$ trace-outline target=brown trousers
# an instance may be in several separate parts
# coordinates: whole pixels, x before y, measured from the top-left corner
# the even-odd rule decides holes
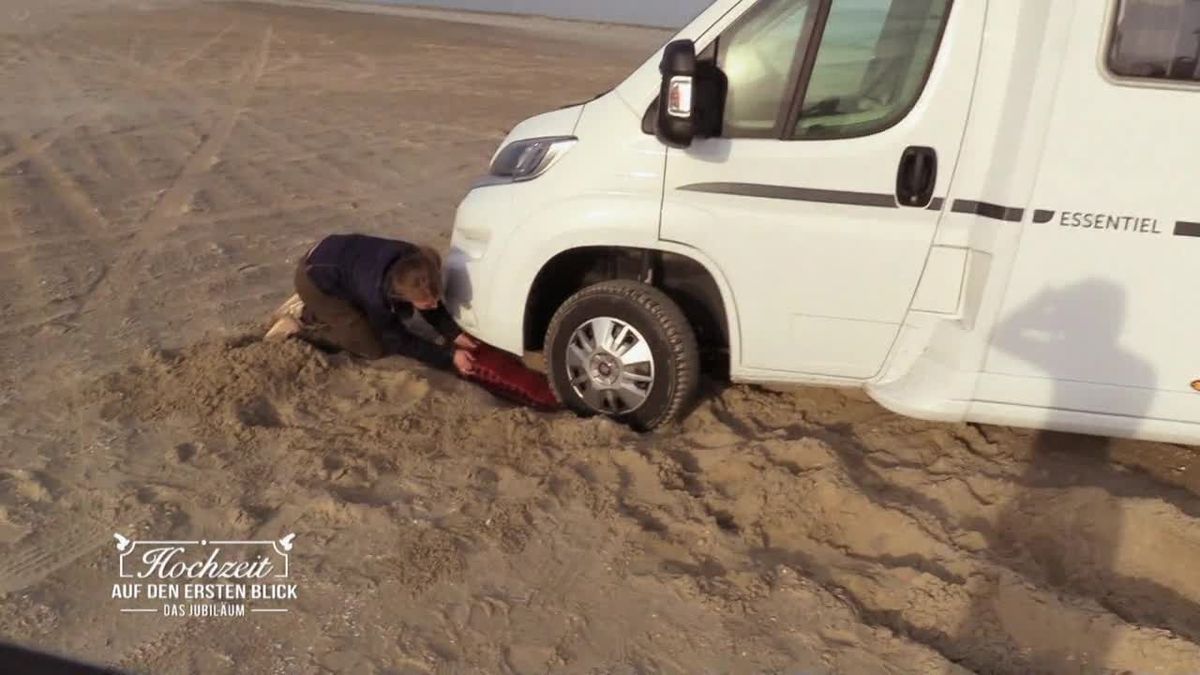
[[[314,285],[307,273],[309,267],[306,255],[297,267],[294,284],[296,292],[304,302],[304,327],[300,332],[299,337],[319,347],[335,350],[343,350],[367,359],[374,360],[384,357],[384,349],[378,336],[369,323],[366,315],[348,302],[324,293]]]

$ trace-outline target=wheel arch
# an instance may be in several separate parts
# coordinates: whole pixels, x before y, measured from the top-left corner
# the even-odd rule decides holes
[[[536,275],[527,296],[523,327],[524,347],[534,351],[542,349],[545,333],[556,310],[575,292],[593,284],[620,279],[645,280],[648,271],[650,284],[661,290],[679,306],[695,332],[705,358],[705,369],[722,376],[727,375],[732,367],[737,343],[736,316],[727,284],[711,265],[689,250],[600,245],[575,247],[558,253],[545,262]]]

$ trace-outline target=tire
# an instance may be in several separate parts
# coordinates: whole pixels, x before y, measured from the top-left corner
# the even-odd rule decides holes
[[[552,387],[563,405],[583,416],[605,414],[639,431],[649,431],[678,419],[695,397],[699,386],[699,351],[694,331],[678,305],[660,290],[639,282],[619,279],[590,286],[569,297],[554,314],[546,333],[546,358]]]

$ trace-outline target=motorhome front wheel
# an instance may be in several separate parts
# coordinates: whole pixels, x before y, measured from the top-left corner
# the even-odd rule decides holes
[[[600,283],[583,289],[563,303],[551,321],[545,341],[551,382],[560,401],[582,415],[604,414],[615,418],[638,430],[649,431],[678,417],[695,395],[699,380],[699,353],[694,332],[680,308],[664,292],[643,283],[625,280]]]

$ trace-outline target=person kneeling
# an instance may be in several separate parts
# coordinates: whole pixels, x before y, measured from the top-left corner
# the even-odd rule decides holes
[[[404,355],[438,368],[453,368],[463,375],[470,374],[474,361],[472,352],[479,345],[458,327],[442,303],[442,267],[440,255],[430,247],[402,241],[357,234],[340,234],[325,237],[302,258],[295,273],[295,293],[303,304],[302,319],[285,326],[288,320],[285,316],[268,332],[268,337],[295,335],[321,348],[344,351],[372,360],[391,355]],[[435,344],[411,332],[404,323],[417,311],[444,339],[444,344]]]

